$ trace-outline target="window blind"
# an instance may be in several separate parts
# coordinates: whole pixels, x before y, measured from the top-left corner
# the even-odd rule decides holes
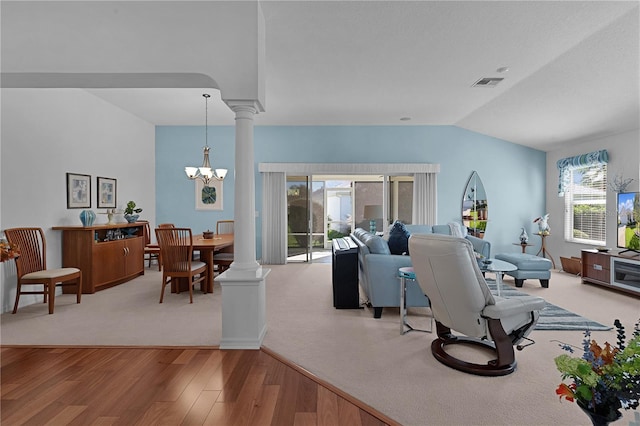
[[[569,182],[565,189],[565,240],[573,242],[602,245],[606,243],[606,205],[607,171],[606,164],[597,164],[580,167],[572,168],[568,171]]]

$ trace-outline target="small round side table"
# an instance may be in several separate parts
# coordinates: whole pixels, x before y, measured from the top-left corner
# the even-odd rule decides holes
[[[522,253],[525,253],[526,251],[526,247],[531,246],[533,246],[533,244],[525,243],[512,243],[513,245],[517,245],[521,246],[522,250]]]

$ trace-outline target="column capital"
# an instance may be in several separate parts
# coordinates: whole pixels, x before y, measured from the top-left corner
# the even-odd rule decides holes
[[[244,112],[248,112],[254,115],[264,111],[264,110],[259,102],[255,100],[224,100],[228,107],[237,114]]]

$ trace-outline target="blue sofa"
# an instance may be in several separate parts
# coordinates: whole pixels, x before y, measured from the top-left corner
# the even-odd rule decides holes
[[[400,307],[400,285],[398,277],[398,268],[412,266],[409,254],[392,254],[389,244],[384,238],[373,234],[361,228],[357,228],[351,235],[352,240],[358,245],[358,265],[359,283],[367,301],[374,309],[374,318],[381,318],[383,307]],[[406,307],[424,307],[429,306],[429,302],[417,282],[407,281]],[[451,229],[449,225],[402,225],[406,231],[407,241],[410,234],[425,234],[430,233],[451,234]],[[465,238],[471,241],[475,251],[485,257],[490,258],[490,242],[468,235]]]

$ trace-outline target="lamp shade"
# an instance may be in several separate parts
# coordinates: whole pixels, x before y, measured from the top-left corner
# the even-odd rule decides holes
[[[365,205],[364,208],[364,215],[363,215],[365,219],[379,219],[383,218],[383,209],[382,205]]]
[[[221,169],[215,169],[215,172],[217,176],[221,179],[224,179],[228,171],[229,170],[225,169],[219,168]]]

